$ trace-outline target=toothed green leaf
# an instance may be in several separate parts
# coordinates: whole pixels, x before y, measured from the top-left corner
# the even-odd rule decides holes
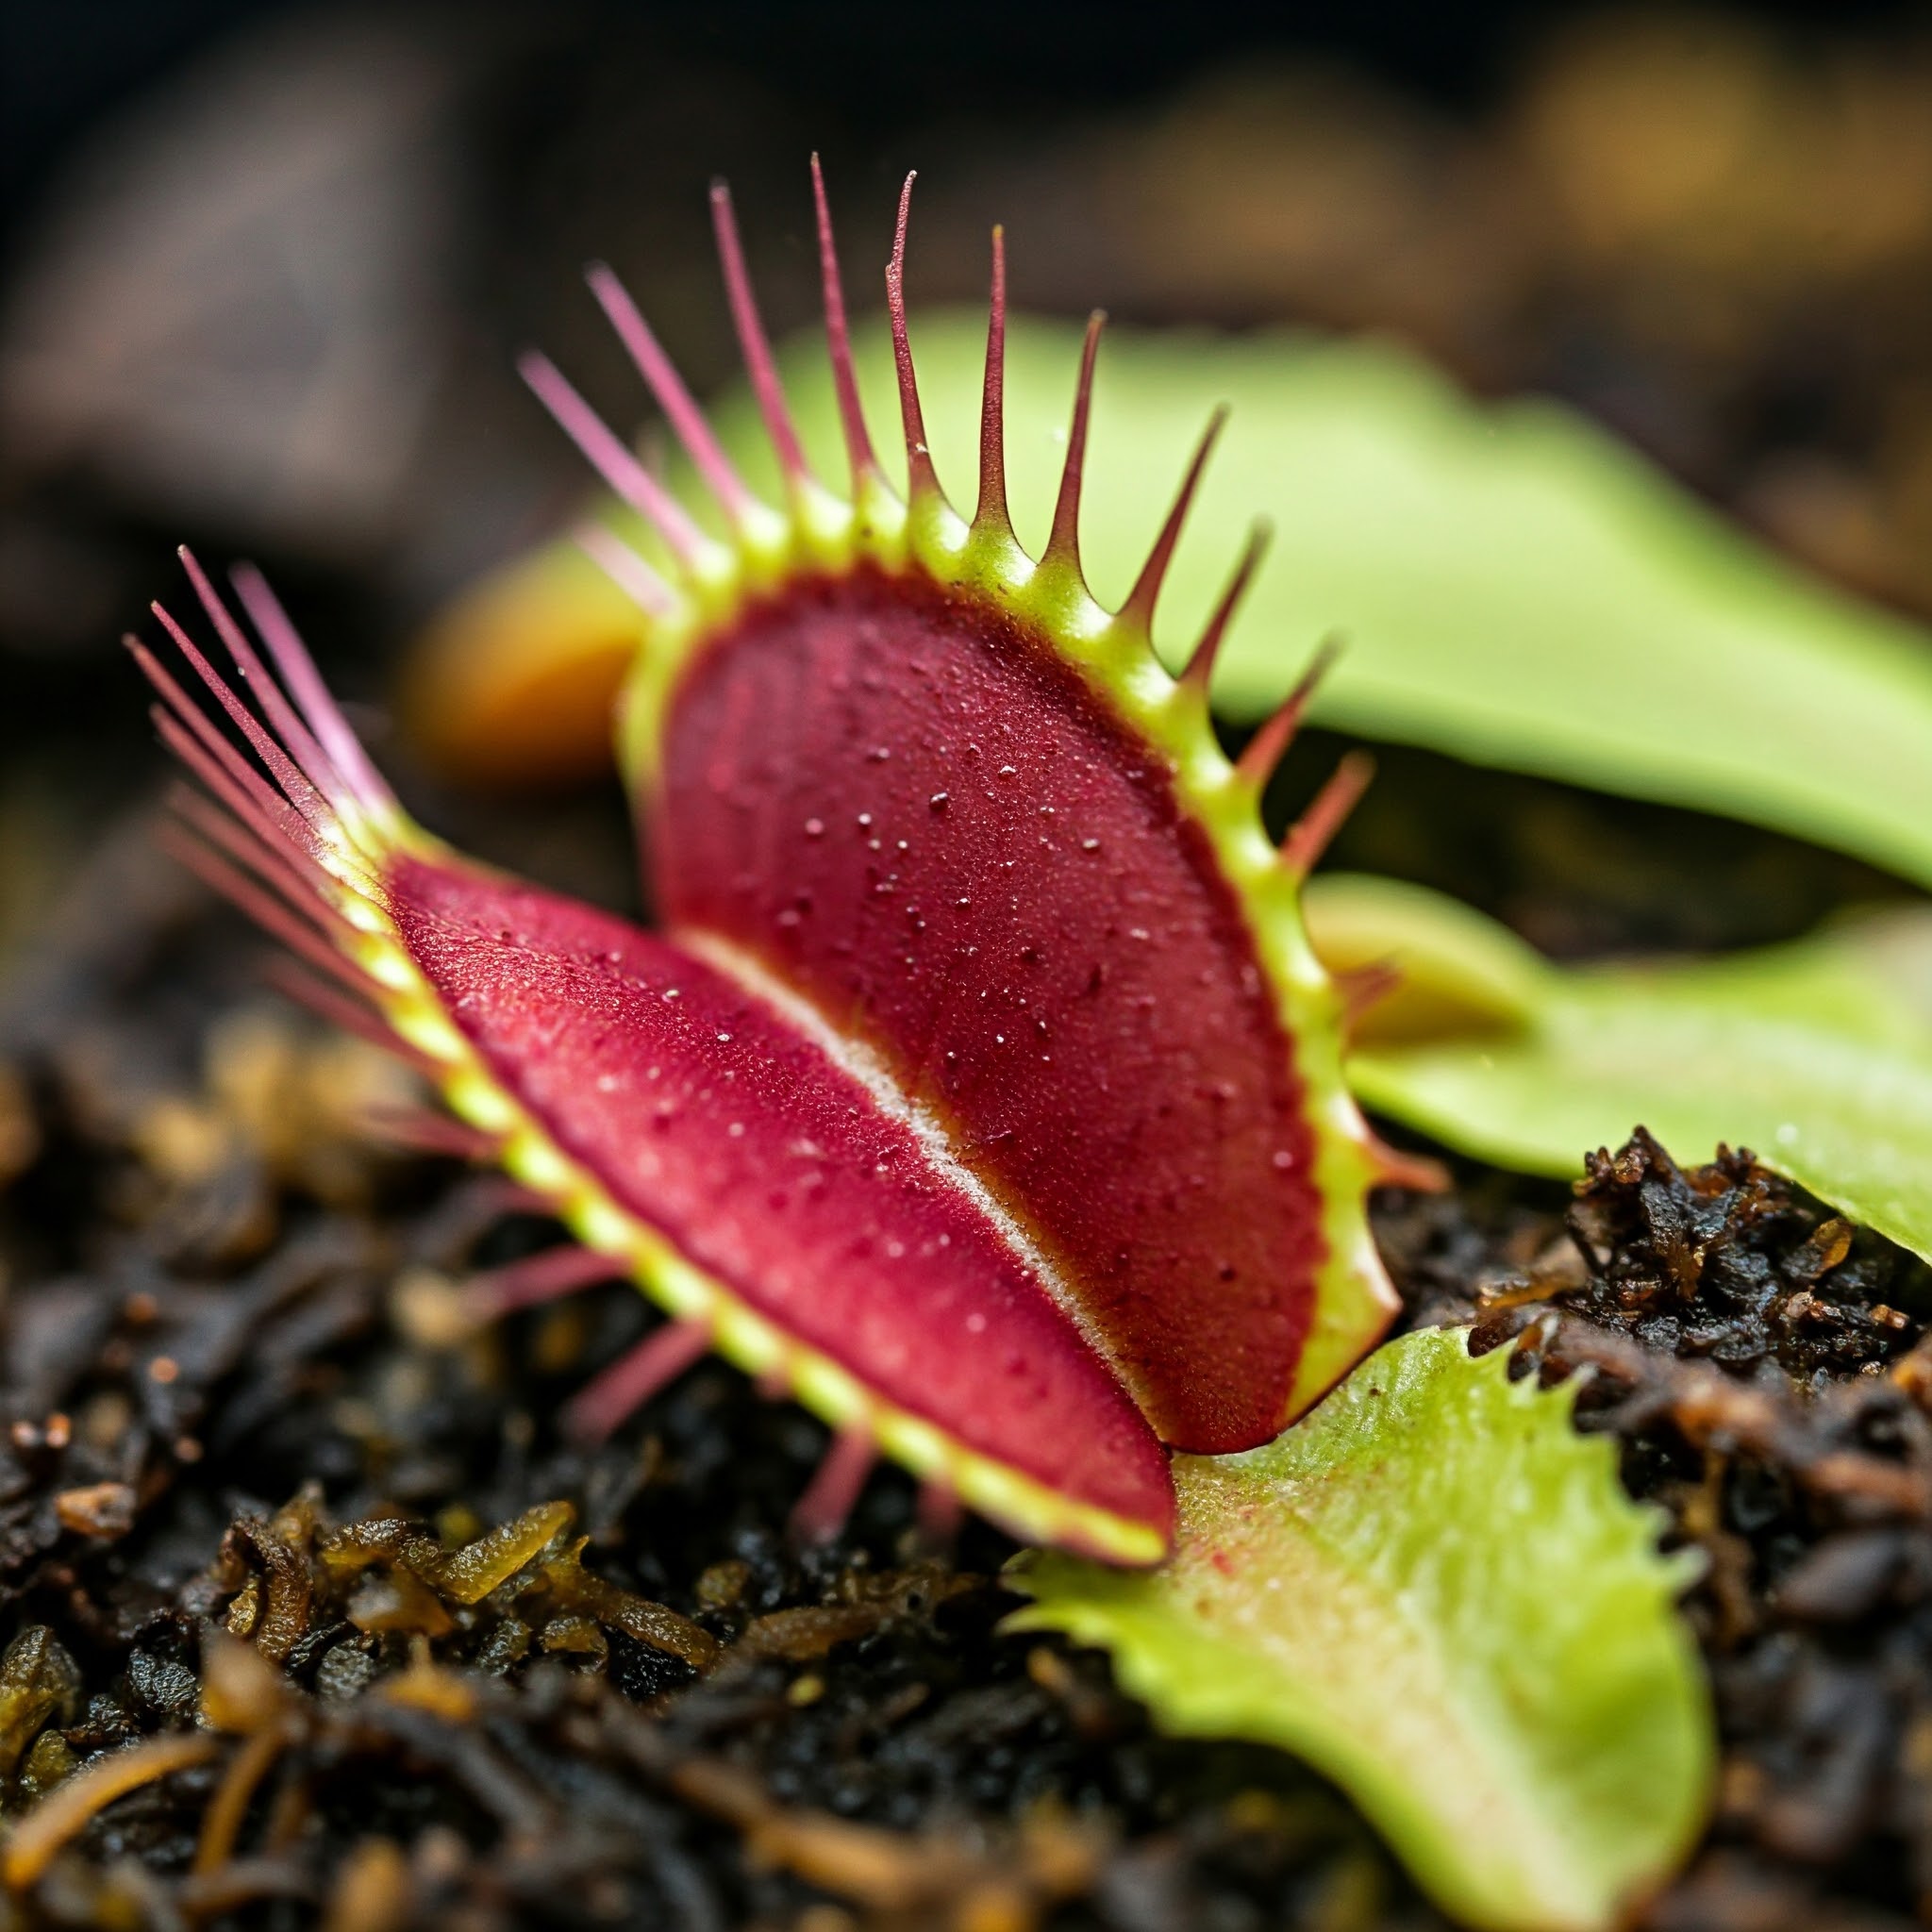
[[[1368,1015],[1347,1066],[1351,1084],[1364,1103],[1461,1150],[1507,1166],[1565,1176],[1576,1173],[1582,1149],[1619,1145],[1641,1123],[1685,1160],[1707,1159],[1720,1141],[1744,1147],[1848,1215],[1932,1258],[1932,910],[1910,908],[1852,919],[1801,941],[1719,958],[1555,969],[1507,932],[1460,905],[1416,887],[1335,874],[1311,882],[1307,905],[1314,943],[1333,964],[1389,959],[1407,982],[1398,1000],[1420,1003],[1436,1022],[1429,1030]],[[1474,934],[1489,953],[1515,960],[1508,981],[1524,1001],[1513,1022],[1479,1024],[1430,994],[1445,969],[1460,976]]]
[[[1496,764],[1753,820],[1850,851],[1932,884],[1932,641],[1913,625],[1824,587],[1700,505],[1626,446],[1553,401],[1476,405],[1415,357],[1383,342],[1116,330],[1101,354],[1081,524],[1089,576],[1104,602],[1117,603],[1133,580],[1211,408],[1233,408],[1164,592],[1158,630],[1171,662],[1185,655],[1224,581],[1250,519],[1272,518],[1274,546],[1219,661],[1216,705],[1236,719],[1255,719],[1278,701],[1323,635],[1339,630],[1348,648],[1316,700],[1316,720]],[[1009,325],[1006,408],[1010,497],[1023,539],[1046,528],[1064,449],[1078,337],[1067,325],[1016,317]],[[930,440],[942,481],[969,509],[975,474],[984,317],[945,313],[916,320],[912,339]],[[828,476],[844,475],[822,347],[808,337],[787,367],[808,442]],[[898,445],[898,408],[881,329],[858,345],[868,414],[890,468]],[[741,395],[725,410],[737,446],[752,454],[762,440]]]
[[[1693,1559],[1657,1553],[1657,1517],[1624,1494],[1609,1441],[1574,1433],[1569,1395],[1509,1380],[1505,1353],[1470,1359],[1461,1330],[1408,1335],[1372,1357],[1319,1408],[1268,1447],[1226,1458],[1178,1457],[1179,1553],[1164,1570],[1132,1575],[1058,1556],[1028,1555],[1013,1579],[1034,1601],[1008,1628],[1056,1631],[1111,1651],[1120,1678],[1168,1731],[1260,1740],[1297,1752],[1345,1789],[1443,1907],[1477,1927],[1590,1932],[1668,1875],[1697,1836],[1707,1805],[1715,1758],[1710,1711],[1693,1644],[1673,1607]]]

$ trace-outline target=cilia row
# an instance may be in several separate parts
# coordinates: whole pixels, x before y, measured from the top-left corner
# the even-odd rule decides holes
[[[808,469],[754,303],[726,192],[713,198],[729,308],[784,487],[777,506],[748,490],[622,285],[600,267],[590,283],[720,512],[696,519],[541,357],[524,373],[591,461],[662,538],[660,569],[604,530],[585,541],[640,605],[640,647],[620,738],[659,929],[650,931],[468,860],[410,821],[358,745],[262,580],[244,569],[233,580],[255,641],[191,558],[192,587],[234,669],[231,683],[158,606],[166,633],[216,705],[212,715],[138,641],[162,737],[206,788],[179,797],[185,856],[306,960],[313,1003],[412,1060],[453,1115],[446,1137],[542,1198],[574,1239],[486,1284],[494,1307],[531,1302],[613,1275],[635,1278],[665,1321],[572,1406],[574,1427],[603,1431],[709,1349],[799,1400],[834,1430],[834,1446],[799,1507],[807,1533],[835,1528],[878,1453],[923,1479],[935,1519],[964,1504],[1018,1535],[1128,1564],[1159,1561],[1174,1531],[1169,1451],[1232,1452],[1269,1441],[1374,1345],[1393,1307],[1365,1221],[1365,1191],[1397,1165],[1373,1140],[1341,1081],[1346,998],[1312,957],[1299,916],[1299,885],[1364,777],[1347,761],[1279,850],[1262,833],[1259,793],[1292,735],[1313,675],[1232,763],[1212,734],[1206,692],[1217,645],[1259,554],[1255,541],[1180,677],[1156,661],[1149,632],[1163,576],[1219,423],[1211,424],[1132,594],[1111,613],[1084,586],[1076,529],[1099,318],[1086,338],[1053,531],[1039,559],[1022,549],[1007,514],[1002,413],[1004,247],[996,230],[976,508],[969,520],[947,502],[928,457],[903,300],[906,198],[886,278],[908,484],[890,483],[860,408],[824,192],[814,163],[827,345],[850,472],[839,490]]]

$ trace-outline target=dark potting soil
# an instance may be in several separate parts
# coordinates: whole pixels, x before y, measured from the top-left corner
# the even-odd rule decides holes
[[[559,1405],[654,1319],[620,1286],[478,1328],[461,1283],[554,1237],[501,1183],[371,1134],[371,1113],[402,1097],[385,1065],[258,991],[254,943],[153,861],[137,826],[102,857],[1,1019],[19,1080],[0,1094],[1,1264],[0,1598],[13,1640],[0,1660],[0,1789],[7,1816],[58,1817],[77,1768],[140,1740],[154,1775],[59,1835],[21,1832],[4,1852],[16,1924],[154,1925],[852,1927],[1391,1928],[1441,1924],[1342,1797],[1288,1757],[1257,1747],[1161,1740],[1094,1654],[999,1635],[1007,1541],[974,1523],[943,1559],[920,1546],[910,1484],[883,1471],[837,1544],[801,1554],[785,1524],[826,1442],[819,1425],[714,1363],[692,1372],[595,1453],[564,1443]],[[1932,1359],[1923,1268],[1737,1156],[1684,1172],[1641,1133],[1574,1193],[1462,1165],[1449,1192],[1378,1201],[1377,1230],[1414,1324],[1462,1322],[1546,1378],[1583,1373],[1582,1424],[1621,1439],[1626,1480],[1709,1558],[1688,1607],[1718,1691],[1725,1765],[1710,1840],[1649,1915],[1658,1927],[1904,1926],[1932,1883]]]

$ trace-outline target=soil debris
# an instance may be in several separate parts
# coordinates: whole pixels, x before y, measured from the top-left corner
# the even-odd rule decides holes
[[[1932,1887],[1932,1284],[1923,1264],[1869,1232],[1851,1228],[1741,1152],[1723,1150],[1709,1166],[1681,1168],[1641,1129],[1622,1151],[1595,1153],[1566,1213],[1541,1218],[1515,1201],[1472,1224],[1466,1198],[1402,1205],[1382,1230],[1419,1320],[1474,1322],[1474,1348],[1512,1345],[1522,1368],[1549,1381],[1580,1375],[1579,1424],[1620,1439],[1627,1487],[1670,1510],[1676,1538],[1705,1550],[1707,1574],[1688,1603],[1716,1689],[1725,1759],[1712,1840],[1691,1870],[1651,1911],[1660,1929],[1919,1924]]]

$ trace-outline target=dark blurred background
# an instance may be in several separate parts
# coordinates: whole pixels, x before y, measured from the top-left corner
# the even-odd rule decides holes
[[[98,0],[0,8],[0,947],[42,917],[120,804],[155,779],[140,694],[114,646],[155,593],[175,594],[175,542],[269,566],[335,674],[371,698],[416,625],[453,589],[558,523],[583,483],[577,462],[509,373],[516,348],[541,341],[623,421],[638,402],[576,275],[594,254],[627,276],[700,391],[729,374],[703,191],[715,173],[732,177],[774,326],[813,315],[805,157],[824,153],[855,294],[868,290],[903,170],[923,170],[914,275],[923,301],[978,294],[989,223],[1009,224],[1016,299],[1040,308],[1240,325],[1275,320],[1400,333],[1481,391],[1553,391],[1626,433],[1694,487],[1842,581],[1907,608],[1932,613],[1932,18],[1924,9],[1838,4],[1720,10],[1398,4],[1237,6],[291,6],[224,0]]]

